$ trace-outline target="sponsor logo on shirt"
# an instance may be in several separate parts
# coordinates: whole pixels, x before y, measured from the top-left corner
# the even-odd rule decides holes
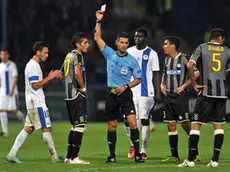
[[[166,71],[167,75],[180,75],[181,74],[181,70],[168,70]]]

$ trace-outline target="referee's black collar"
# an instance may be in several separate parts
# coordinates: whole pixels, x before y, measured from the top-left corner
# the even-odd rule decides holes
[[[124,55],[119,55],[116,51],[116,54],[120,57],[124,57],[128,55],[127,51]]]

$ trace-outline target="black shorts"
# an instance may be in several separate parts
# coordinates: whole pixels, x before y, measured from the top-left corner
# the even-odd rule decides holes
[[[194,112],[194,113],[192,116],[192,122],[205,123],[206,123],[210,120],[214,123],[225,123],[226,119],[226,103],[227,99],[225,98],[214,98],[206,97],[202,95],[199,95],[197,98],[195,107]]]
[[[164,117],[164,122],[171,122],[178,121],[180,122],[189,121],[189,105],[188,100],[189,102],[189,96],[188,92],[184,92],[180,95],[179,95],[175,93],[167,93],[167,94],[164,99],[164,114],[163,119]]]
[[[79,93],[77,97],[75,99],[71,100],[66,100],[66,103],[69,116],[69,120],[71,124],[72,125],[85,124],[87,120],[87,100],[85,96],[80,93]]]
[[[123,113],[125,115],[136,114],[135,109],[134,103],[133,100],[133,95],[131,89],[127,88],[122,94],[118,96],[113,93],[110,92],[111,88],[109,88],[109,92],[107,96],[106,102],[105,113],[106,119],[109,121],[118,120],[120,116]],[[120,109],[121,111],[122,113],[121,112],[120,114]]]

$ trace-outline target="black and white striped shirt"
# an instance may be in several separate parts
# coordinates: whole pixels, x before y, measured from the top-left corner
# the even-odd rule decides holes
[[[166,85],[167,92],[175,92],[176,94],[176,89],[181,86],[187,81],[188,77],[187,67],[188,61],[185,55],[181,53],[180,53],[174,58],[170,57],[166,57],[165,61],[163,77],[162,78],[164,81]]]

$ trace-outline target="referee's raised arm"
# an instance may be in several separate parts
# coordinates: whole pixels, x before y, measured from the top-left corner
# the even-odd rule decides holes
[[[96,11],[96,24],[95,29],[94,38],[101,52],[103,49],[106,45],[106,44],[102,38],[101,37],[101,21],[104,15],[104,11],[100,10]]]

